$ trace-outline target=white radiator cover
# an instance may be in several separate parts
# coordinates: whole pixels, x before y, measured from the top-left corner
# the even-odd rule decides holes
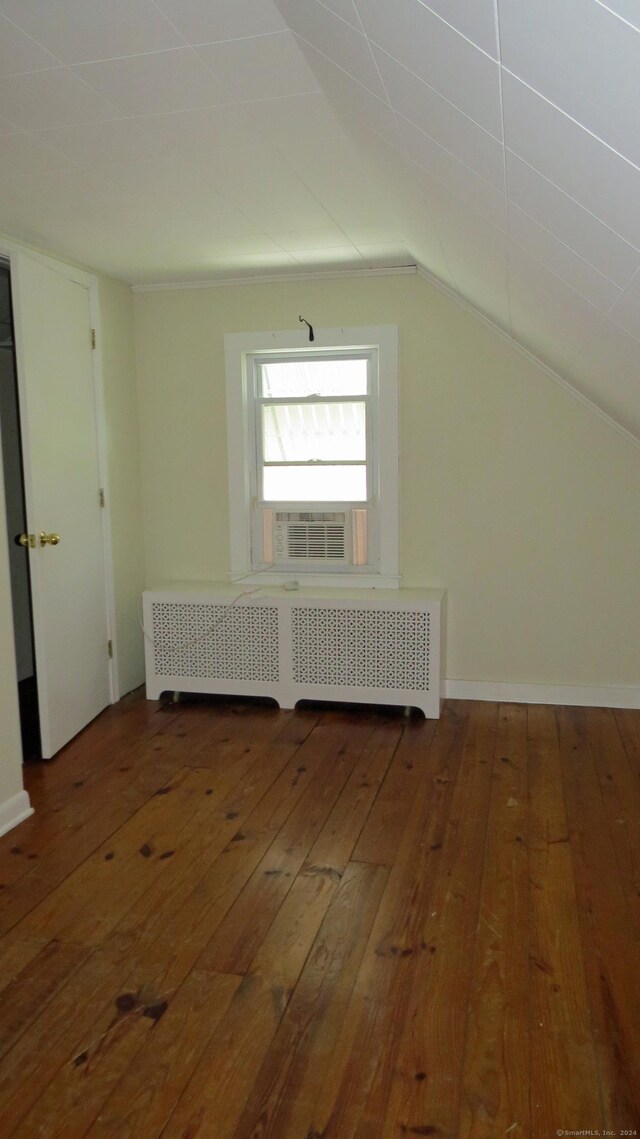
[[[157,700],[163,691],[269,696],[288,709],[303,699],[404,705],[420,708],[428,718],[438,718],[441,703],[445,593],[441,590],[301,589],[288,591],[279,586],[266,586],[255,592],[224,584],[178,583],[146,591],[143,597],[147,698]]]

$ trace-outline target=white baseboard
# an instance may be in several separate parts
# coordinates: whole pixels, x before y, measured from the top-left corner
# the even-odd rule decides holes
[[[455,699],[540,704],[640,709],[640,687],[606,686],[556,685],[474,681],[446,679],[444,683],[445,698]]]
[[[4,802],[0,804],[0,836],[5,834],[35,812],[31,806],[29,797],[27,792],[23,790]]]

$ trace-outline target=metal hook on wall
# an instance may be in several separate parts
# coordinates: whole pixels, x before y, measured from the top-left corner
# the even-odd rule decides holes
[[[300,315],[299,318],[299,322],[304,323],[308,327],[309,333],[309,342],[313,342],[315,340],[314,331],[312,326],[305,318]]]

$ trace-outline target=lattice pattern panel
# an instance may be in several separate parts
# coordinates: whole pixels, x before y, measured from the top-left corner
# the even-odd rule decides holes
[[[275,606],[186,603],[169,603],[153,602],[151,609],[156,673],[161,676],[200,677],[215,679],[278,682],[280,678],[278,646],[278,611]]]
[[[293,659],[293,678],[296,683],[411,691],[429,691],[430,618],[428,613],[350,608],[301,607],[292,609]]]

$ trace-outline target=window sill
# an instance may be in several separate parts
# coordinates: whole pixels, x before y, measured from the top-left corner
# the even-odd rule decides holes
[[[272,570],[245,572],[232,570],[228,575],[230,583],[264,585],[274,584],[282,586],[296,582],[290,588],[321,587],[386,589],[399,589],[401,582],[401,575],[396,575],[369,573],[312,573],[278,572]]]

